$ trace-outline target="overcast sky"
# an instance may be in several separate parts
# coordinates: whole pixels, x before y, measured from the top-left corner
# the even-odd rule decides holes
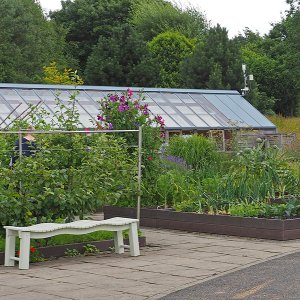
[[[268,33],[271,27],[269,23],[280,21],[281,15],[288,7],[284,0],[172,0],[175,2],[184,7],[188,5],[195,7],[205,14],[212,25],[216,25],[218,23],[227,28],[229,32],[229,36],[232,37],[240,32],[241,34],[246,26],[253,31],[257,31],[262,35]],[[43,9],[47,12],[50,10],[60,9],[60,0],[39,0]]]

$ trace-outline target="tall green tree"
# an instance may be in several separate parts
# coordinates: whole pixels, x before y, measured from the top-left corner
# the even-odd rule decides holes
[[[66,0],[62,2],[62,9],[58,11],[55,11],[50,14],[51,19],[68,30],[66,38],[68,45],[68,49],[72,57],[77,60],[79,68],[83,71],[85,70],[87,61],[93,50],[93,47],[97,45],[99,37],[108,38],[110,37],[114,28],[121,26],[129,21],[132,4],[132,0]]]
[[[64,50],[64,37],[65,33],[62,29],[57,27],[45,17],[39,4],[33,0],[0,0],[0,82],[16,82],[29,83],[36,82],[42,71],[43,66],[48,64],[52,61],[57,61],[58,63],[65,64],[65,59],[63,54]]]
[[[215,86],[219,88],[232,89],[241,89],[242,77],[241,66],[242,62],[239,48],[228,36],[227,30],[218,25],[210,29],[204,39],[197,43],[193,55],[185,60],[181,69],[181,76],[183,79],[184,86],[188,88],[208,88]]]
[[[205,16],[200,12],[193,8],[189,8],[184,10],[172,4],[168,1],[160,0],[136,0],[133,8],[131,21],[138,32],[142,34],[145,40],[150,41],[156,36],[167,31],[179,32],[189,38],[201,38],[208,28],[208,24]]]
[[[190,56],[193,52],[195,40],[189,39],[183,35],[177,32],[166,32],[160,34],[153,39],[148,45],[151,55],[159,64],[159,81],[158,85],[162,87],[180,87],[182,80],[180,76],[180,66],[185,59]]]
[[[97,44],[88,58],[87,65],[85,71],[85,77],[88,84],[99,85],[133,86],[138,85],[133,81],[136,79],[135,74],[135,67],[140,64],[143,57],[147,50],[146,45],[141,38],[132,28],[129,24],[125,24],[115,28],[111,32],[111,36],[108,37],[104,36],[100,36]]]

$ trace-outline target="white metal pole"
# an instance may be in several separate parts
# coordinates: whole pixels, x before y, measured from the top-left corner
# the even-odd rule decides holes
[[[141,196],[141,176],[142,176],[141,172],[142,162],[142,128],[140,125],[138,135],[138,191],[137,208],[137,219],[140,220],[140,214]]]

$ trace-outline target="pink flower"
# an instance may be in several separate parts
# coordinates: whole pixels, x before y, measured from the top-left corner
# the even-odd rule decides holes
[[[123,112],[129,110],[129,106],[125,104],[121,104],[120,106],[119,104],[118,110],[119,112]]]
[[[110,101],[115,102],[118,100],[118,96],[116,95],[111,95],[109,98]]]
[[[120,98],[120,102],[123,103],[125,103],[126,100],[124,95],[123,94]]]
[[[100,121],[105,121],[105,118],[103,116],[99,115],[97,115],[97,119]]]
[[[132,97],[133,93],[133,91],[129,88],[128,87],[127,92],[129,97]]]
[[[153,156],[152,158],[151,156],[147,158],[150,162],[151,161],[153,160]]]

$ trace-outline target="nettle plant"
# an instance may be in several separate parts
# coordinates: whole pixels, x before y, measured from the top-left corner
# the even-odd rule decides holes
[[[132,90],[128,88],[126,91],[120,94],[109,94],[105,97],[99,100],[99,113],[97,117],[97,125],[99,129],[106,129],[127,130],[134,129],[136,130],[142,127],[143,145],[142,166],[143,164],[143,176],[144,204],[147,204],[147,198],[151,198],[153,194],[151,188],[154,184],[156,178],[160,171],[160,161],[159,150],[163,142],[164,135],[162,131],[165,125],[162,117],[158,115],[154,115],[149,108],[148,104],[144,104],[145,97],[143,92],[139,92],[134,95]],[[138,144],[138,134],[136,133],[124,133],[124,137],[130,147],[136,147]],[[130,202],[128,203],[123,203],[123,205],[136,205]]]

